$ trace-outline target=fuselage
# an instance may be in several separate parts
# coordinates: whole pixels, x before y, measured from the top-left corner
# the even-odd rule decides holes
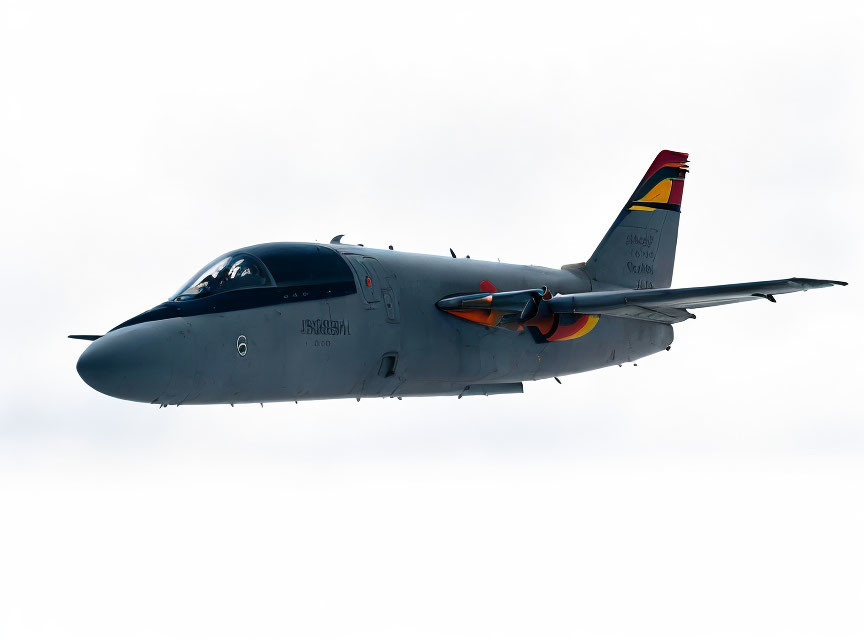
[[[560,341],[540,341],[529,331],[513,332],[469,322],[437,309],[436,302],[448,296],[481,292],[484,285],[507,291],[548,287],[553,293],[578,293],[592,290],[592,282],[580,268],[558,269],[372,249],[358,246],[276,243],[239,249],[211,266],[188,291],[124,323],[93,342],[79,359],[80,376],[97,390],[119,398],[162,405],[243,403],[345,398],[480,394],[520,392],[522,382],[576,373],[628,362],[665,349],[674,339],[671,325],[604,316],[586,336]],[[258,278],[251,287],[216,289],[220,269],[232,269],[231,277]]]

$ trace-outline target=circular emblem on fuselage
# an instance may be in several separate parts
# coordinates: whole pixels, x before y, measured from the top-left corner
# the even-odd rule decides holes
[[[247,339],[245,335],[240,335],[237,339],[236,345],[238,353],[241,357],[245,356],[248,350],[247,345]]]

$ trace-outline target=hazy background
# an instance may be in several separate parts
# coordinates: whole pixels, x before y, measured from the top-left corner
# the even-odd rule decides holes
[[[433,3],[1,2],[0,7],[0,197],[4,351],[0,364],[0,631],[2,637],[353,638],[860,638],[864,633],[864,440],[860,407],[862,368],[862,99],[864,15],[858,3]],[[674,286],[692,286],[796,276],[850,280],[851,286],[702,311],[698,320],[677,325],[674,349],[630,366],[526,385],[525,395],[492,398],[377,400],[159,409],[100,396],[78,379],[74,363],[86,344],[64,338],[68,333],[100,333],[163,300],[199,268],[225,250],[269,240],[327,241],[336,234],[372,246],[557,266],[588,257],[656,153],[663,148],[691,152]]]

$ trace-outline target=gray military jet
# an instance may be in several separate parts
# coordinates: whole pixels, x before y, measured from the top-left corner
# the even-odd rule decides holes
[[[562,376],[630,362],[670,348],[674,324],[694,317],[692,309],[761,299],[775,303],[775,295],[847,283],[800,278],[677,289],[670,288],[688,154],[661,151],[588,261],[555,269],[475,260],[407,253],[343,244],[339,235],[328,244],[272,243],[237,249],[214,259],[163,303],[101,335],[72,335],[92,342],[78,360],[77,371],[89,386],[112,397],[160,405],[256,403],[338,398],[489,395],[522,392],[524,381]]]

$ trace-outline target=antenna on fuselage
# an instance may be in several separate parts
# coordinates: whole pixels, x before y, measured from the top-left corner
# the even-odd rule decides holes
[[[449,249],[452,258],[456,259],[456,255],[452,248]]]
[[[330,244],[342,244],[341,240],[344,236],[344,234],[340,234],[340,235],[335,236],[331,239]]]

